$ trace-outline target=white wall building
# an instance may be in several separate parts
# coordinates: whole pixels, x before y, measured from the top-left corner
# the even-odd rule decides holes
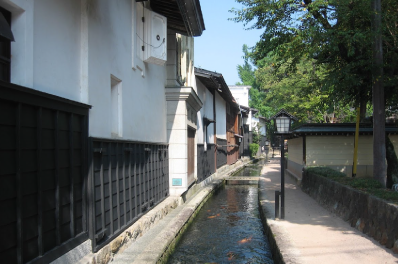
[[[199,0],[153,0],[147,1],[125,0],[112,1],[106,0],[0,0],[0,14],[8,24],[0,25],[7,30],[11,30],[15,41],[11,41],[6,32],[1,32],[0,87],[0,106],[5,114],[0,117],[1,145],[14,142],[5,149],[0,149],[0,155],[10,157],[2,161],[10,167],[0,174],[0,185],[9,186],[13,193],[0,194],[0,204],[6,220],[0,223],[0,231],[8,230],[7,239],[0,243],[7,246],[0,249],[6,263],[50,262],[72,248],[87,243],[92,251],[98,251],[155,205],[170,195],[179,195],[188,189],[196,177],[196,147],[196,128],[196,114],[203,105],[196,92],[193,62],[193,36],[200,36],[205,28]],[[7,155],[11,151],[21,155]],[[18,208],[17,212],[8,208]]]

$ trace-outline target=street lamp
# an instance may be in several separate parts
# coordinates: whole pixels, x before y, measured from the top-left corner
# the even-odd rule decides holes
[[[286,111],[287,110],[282,109],[275,115],[270,119],[274,119],[275,128],[276,130],[276,134],[280,134],[281,138],[281,191],[275,191],[275,218],[279,218],[279,194],[281,197],[281,219],[285,219],[285,182],[284,167],[285,169],[284,160],[284,135],[288,135],[290,133],[290,129],[292,121],[297,121],[297,118],[296,118]]]

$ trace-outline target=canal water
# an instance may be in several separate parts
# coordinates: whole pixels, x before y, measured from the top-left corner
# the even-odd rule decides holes
[[[262,167],[268,161],[265,159],[261,159],[263,160],[260,160],[255,163],[250,164],[246,166],[241,170],[237,171],[233,176],[249,176],[251,177],[260,176]]]
[[[265,235],[259,214],[258,199],[258,188],[254,185],[225,185],[218,190],[205,204],[197,215],[194,221],[183,235],[173,254],[169,259],[168,263],[172,264],[201,263],[273,263],[272,256],[267,239]],[[256,166],[262,166],[261,163]]]

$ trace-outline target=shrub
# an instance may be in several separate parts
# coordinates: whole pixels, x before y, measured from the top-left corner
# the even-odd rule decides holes
[[[249,146],[251,157],[255,157],[258,151],[259,147],[259,145],[255,143],[251,143],[250,145],[249,143]]]
[[[388,189],[383,188],[381,184],[375,179],[371,178],[354,178],[348,177],[343,173],[339,172],[327,167],[309,167],[305,169],[307,173],[310,172],[310,173],[325,177],[337,182],[355,189],[360,190],[373,195],[377,197],[391,202],[398,203],[398,193]]]
[[[309,167],[305,170],[311,173],[323,176],[329,178],[339,178],[347,176],[344,173],[340,172],[337,171],[328,167]]]

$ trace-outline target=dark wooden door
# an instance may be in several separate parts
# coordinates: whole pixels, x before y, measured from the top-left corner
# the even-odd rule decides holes
[[[194,182],[194,178],[195,158],[195,135],[196,131],[193,129],[188,127],[188,135],[187,154],[188,155],[187,162],[188,174],[187,181],[188,185],[190,185]]]

